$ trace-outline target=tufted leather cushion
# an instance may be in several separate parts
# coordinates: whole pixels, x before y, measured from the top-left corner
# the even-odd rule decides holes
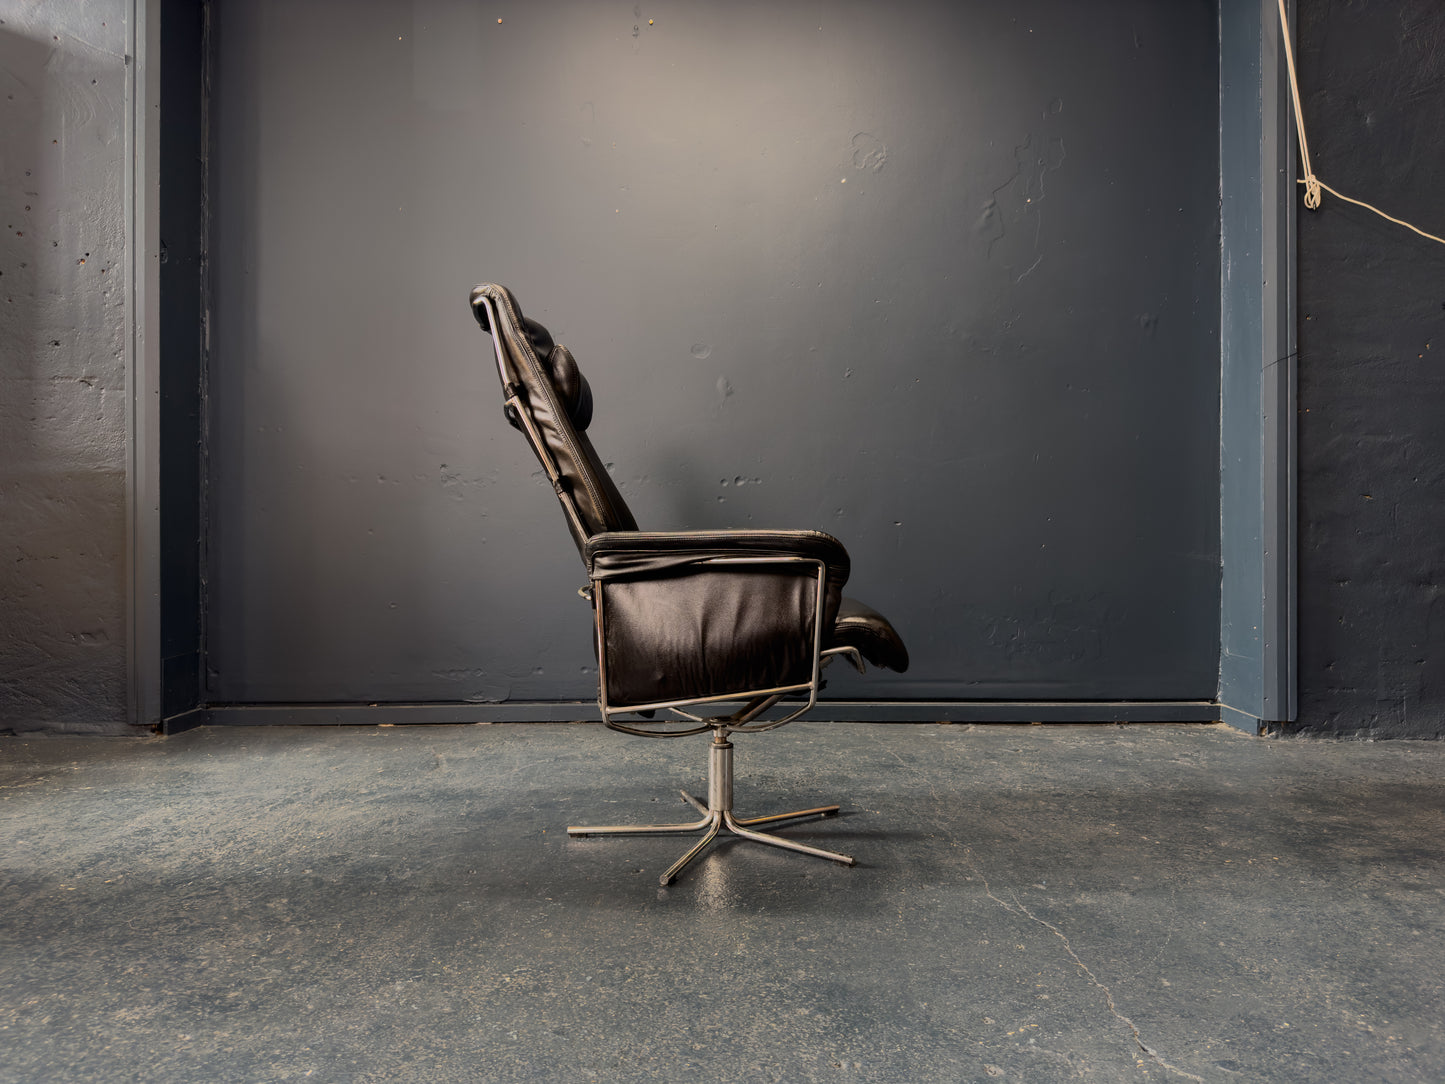
[[[550,376],[553,387],[562,402],[573,425],[580,432],[585,431],[590,424],[593,413],[593,400],[590,386],[571,353],[565,346],[556,345],[543,357],[543,364]]]

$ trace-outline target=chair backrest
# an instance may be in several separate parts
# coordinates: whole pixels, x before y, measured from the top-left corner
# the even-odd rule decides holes
[[[471,292],[472,310],[482,329],[491,333],[509,422],[524,433],[557,492],[579,551],[590,536],[606,531],[637,531],[637,524],[585,433],[593,415],[591,389],[568,348],[554,343],[545,326],[524,317],[509,289],[495,284],[481,284]]]

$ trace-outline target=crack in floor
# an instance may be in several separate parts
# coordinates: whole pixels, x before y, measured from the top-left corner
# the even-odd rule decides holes
[[[1167,1071],[1201,1084],[1205,1084],[1203,1078],[1178,1067],[1165,1060],[1157,1051],[1145,1042],[1139,1029],[1131,1019],[1119,1010],[1109,987],[1100,981],[1094,973],[1077,954],[1067,936],[1055,925],[1037,916],[1010,891],[1013,901],[1012,905],[993,893],[987,878],[975,865],[974,870],[983,882],[986,895],[1011,914],[1020,914],[1054,934],[1062,943],[1068,955],[1094,986],[1104,994],[1107,1006],[1112,1015],[1128,1027],[1138,1048],[1159,1066]]]
[[[1124,980],[1126,982],[1131,982],[1158,963],[1162,959],[1170,944],[1176,927],[1171,924],[1167,926],[1165,937],[1159,948],[1152,957]],[[1170,904],[1169,913],[1174,913],[1174,908],[1177,898],[1177,889],[1170,887]]]
[[[933,822],[936,827],[943,829],[943,818],[937,811],[944,807],[944,797],[933,777],[925,773],[901,756],[893,744],[885,741],[880,733],[872,735],[875,739],[874,744],[882,753],[894,759],[914,779],[926,786],[934,803]],[[922,811],[915,810],[916,814]]]

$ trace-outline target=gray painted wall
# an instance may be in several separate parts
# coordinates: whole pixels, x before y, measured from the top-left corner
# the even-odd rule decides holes
[[[1445,500],[1445,248],[1326,195],[1321,211],[1300,211],[1299,262],[1301,388],[1300,729],[1314,733],[1378,737],[1445,737]],[[1298,33],[1305,118],[1316,172],[1330,186],[1445,237],[1445,108],[1445,8],[1433,0],[1352,3],[1325,0],[1303,5]]]
[[[874,698],[1213,699],[1219,670],[1217,17],[1211,2],[893,4],[502,4],[493,10],[443,1],[218,5],[216,103],[209,696],[214,701],[587,699],[596,694],[581,571],[551,494],[501,415],[487,348],[463,302],[473,281],[501,280],[578,355],[598,398],[593,438],[646,527],[811,526],[835,532],[854,554],[853,592],[889,613],[911,645],[913,672],[834,680],[831,695]]]
[[[126,727],[125,546],[126,504],[125,242],[123,197],[126,4],[121,0],[24,3],[0,2],[0,370],[0,731],[123,732]]]

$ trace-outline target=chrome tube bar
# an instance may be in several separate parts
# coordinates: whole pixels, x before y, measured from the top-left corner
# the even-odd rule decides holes
[[[714,738],[709,751],[708,800],[706,804],[686,791],[681,792],[684,800],[704,816],[699,821],[675,824],[645,825],[569,826],[567,832],[572,838],[599,835],[663,834],[704,831],[703,837],[661,875],[659,884],[668,885],[724,831],[743,839],[830,860],[851,866],[856,862],[851,856],[811,846],[755,829],[761,825],[770,825],[812,816],[829,816],[838,813],[840,806],[833,805],[742,819],[735,817],[732,810],[733,794],[733,746],[727,739],[727,725],[714,726]]]
[[[484,295],[482,300],[487,311],[494,348],[494,354],[497,362],[500,380],[504,390],[510,382],[507,375],[503,348],[500,339],[500,327],[497,317],[496,307],[491,297]]]
[[[755,699],[759,697],[775,697],[779,699],[790,693],[800,693],[810,689],[811,685],[807,683],[798,684],[767,689],[753,690],[741,693],[735,692],[704,697],[679,700],[651,702],[623,708],[609,706],[609,711],[614,714],[661,710],[678,710],[687,706],[695,706],[712,703],[722,704]],[[698,721],[712,723],[716,720],[699,717]]]

